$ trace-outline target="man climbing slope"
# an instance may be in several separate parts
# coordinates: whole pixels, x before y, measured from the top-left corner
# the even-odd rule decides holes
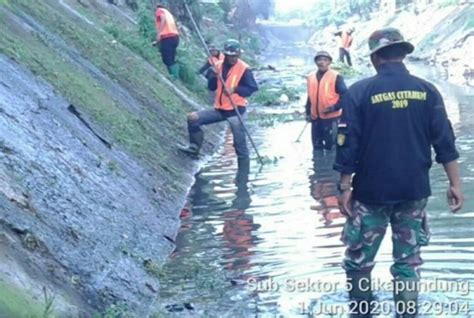
[[[340,36],[341,38],[340,46],[339,51],[339,61],[343,63],[346,61],[349,66],[352,66],[351,57],[349,50],[352,44],[353,39],[353,35],[352,35],[355,29],[352,27],[348,29],[340,31],[334,34],[336,36]]]
[[[175,60],[176,52],[179,42],[179,33],[173,15],[162,5],[157,5],[155,13],[155,23],[157,36],[157,40],[152,45],[159,45],[159,49],[162,57],[163,63],[166,65],[169,72],[175,79],[179,79],[179,67]]]

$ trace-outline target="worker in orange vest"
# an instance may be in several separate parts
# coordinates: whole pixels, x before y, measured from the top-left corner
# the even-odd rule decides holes
[[[324,149],[331,150],[335,142],[335,137],[337,122],[341,115],[342,111],[339,104],[341,97],[347,90],[343,77],[335,71],[330,68],[332,57],[327,51],[320,51],[315,55],[314,60],[317,66],[317,70],[310,73],[307,78],[307,84],[308,96],[306,104],[306,120],[312,124],[312,138],[313,150]]]
[[[188,114],[188,128],[190,145],[187,147],[179,147],[180,151],[193,155],[194,159],[198,155],[203,142],[204,136],[201,126],[215,123],[225,121],[229,123],[233,136],[234,147],[239,160],[249,160],[249,152],[247,147],[245,129],[236,112],[237,109],[243,121],[246,117],[246,107],[248,104],[247,98],[252,94],[258,90],[258,86],[252,73],[248,65],[240,59],[241,51],[240,43],[236,40],[230,39],[225,42],[224,49],[224,62],[217,67],[217,73],[221,75],[225,83],[226,91],[222,82],[215,77],[210,84],[210,89],[216,90],[216,94],[214,102],[214,109],[210,109],[193,112]],[[231,95],[227,95],[226,90]]]
[[[175,60],[176,52],[179,42],[179,33],[173,15],[162,5],[157,5],[155,13],[155,22],[157,37],[156,41],[153,42],[153,46],[159,44],[159,48],[163,62],[166,65],[169,72],[175,79],[179,79],[179,67]]]
[[[205,64],[199,69],[198,74],[203,74],[207,80],[208,84],[208,93],[209,103],[212,104],[214,103],[215,95],[215,90],[212,89],[212,82],[216,77],[216,71],[213,66],[219,66],[224,60],[224,55],[220,51],[215,45],[209,45],[208,50],[209,48],[210,56],[207,60]]]
[[[344,63],[346,59],[348,66],[352,66],[351,58],[349,50],[350,46],[352,45],[353,37],[352,35],[354,31],[354,27],[351,27],[351,28],[337,32],[337,33],[334,34],[341,37],[341,42],[339,50],[339,61],[343,63]]]

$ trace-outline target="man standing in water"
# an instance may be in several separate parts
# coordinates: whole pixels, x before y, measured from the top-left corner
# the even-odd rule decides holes
[[[317,70],[310,73],[307,78],[307,86],[308,96],[306,104],[306,120],[311,123],[312,130],[311,130],[313,150],[318,150],[322,149],[331,150],[334,144],[337,121],[340,117],[342,111],[339,104],[340,97],[348,90],[341,75],[329,68],[333,58],[325,51],[318,51],[313,60],[317,66]]]
[[[391,269],[395,284],[402,287],[399,293],[393,293],[398,317],[416,317],[418,291],[416,287],[420,277],[418,268],[422,263],[419,247],[427,244],[428,233],[425,208],[430,195],[429,172],[431,165],[431,145],[435,150],[437,162],[443,165],[449,180],[447,195],[449,205],[453,213],[461,209],[464,201],[457,160],[459,156],[455,146],[455,138],[440,94],[432,84],[417,77],[410,75],[403,62],[405,56],[414,50],[414,46],[404,40],[398,29],[385,28],[372,33],[369,39],[370,58],[377,72],[375,76],[360,81],[352,85],[342,101],[344,112],[338,128],[336,161],[334,168],[342,174],[339,185],[341,211],[347,218],[342,237],[343,242],[347,245],[343,267],[353,288],[349,290],[350,299],[355,306],[351,310],[359,317],[370,317],[363,308],[373,299],[370,287],[370,275],[374,265],[374,259],[390,222],[393,234],[393,254],[394,262]]]
[[[239,161],[245,160],[249,161],[249,152],[247,147],[245,130],[244,125],[240,120],[236,113],[237,110],[241,116],[242,120],[245,120],[246,107],[248,103],[246,98],[258,90],[258,86],[248,65],[239,58],[241,53],[240,43],[236,40],[230,39],[225,42],[224,49],[224,62],[217,67],[217,73],[220,74],[225,82],[225,90],[223,84],[216,76],[209,84],[209,88],[216,91],[214,105],[214,109],[197,111],[188,114],[188,129],[190,146],[179,149],[194,156],[198,155],[203,142],[204,136],[201,126],[224,121],[228,122],[232,131],[234,146]],[[236,109],[232,107],[236,105]]]
[[[166,65],[169,72],[175,79],[179,79],[179,67],[175,60],[176,52],[179,42],[179,34],[173,15],[162,5],[157,5],[155,13],[155,23],[157,36],[157,40],[152,45],[159,45],[159,49],[162,57],[163,63]]]

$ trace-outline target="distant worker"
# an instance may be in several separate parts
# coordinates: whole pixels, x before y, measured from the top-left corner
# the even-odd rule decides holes
[[[157,5],[155,13],[155,23],[157,36],[157,40],[153,42],[153,45],[159,45],[159,49],[161,54],[163,63],[166,65],[169,72],[175,79],[179,79],[179,67],[175,60],[176,56],[176,52],[179,42],[179,33],[173,15],[162,5]]]
[[[213,67],[213,65],[217,66],[221,64],[224,59],[224,55],[220,51],[215,45],[209,45],[209,51],[211,55],[206,61],[206,63],[199,69],[198,73],[204,75],[207,80],[208,84],[208,89],[209,103],[212,104],[214,103],[215,95],[215,88],[213,91],[211,84],[216,78],[216,71]]]
[[[248,65],[239,58],[241,54],[241,48],[239,42],[231,39],[226,41],[224,47],[224,61],[217,69],[217,74],[221,75],[225,82],[226,87],[230,97],[226,93],[222,83],[216,76],[209,84],[211,90],[216,90],[216,94],[214,104],[214,109],[194,112],[188,114],[188,128],[190,145],[185,148],[179,148],[185,152],[194,155],[198,155],[205,135],[200,126],[221,122],[226,120],[230,125],[233,136],[234,147],[239,160],[249,160],[249,152],[247,147],[245,130],[244,125],[239,119],[232,105],[231,100],[232,100],[243,120],[246,118],[246,107],[249,102],[245,99],[258,90],[258,86]]]
[[[340,46],[339,51],[339,61],[343,63],[344,63],[346,59],[348,66],[352,66],[351,58],[349,50],[352,44],[353,38],[354,27],[351,27],[351,28],[337,32],[333,35],[338,36],[342,37],[341,38]]]
[[[312,139],[313,151],[322,149],[331,150],[335,142],[336,135],[337,121],[341,117],[340,98],[347,90],[343,77],[329,67],[333,59],[327,51],[318,51],[313,60],[317,66],[317,70],[309,74],[307,78],[307,86],[308,96],[306,104],[306,120],[311,123],[312,128],[311,133]]]
[[[393,264],[390,269],[394,281],[393,285],[399,287],[394,293],[396,317],[416,317],[417,312],[418,284],[420,277],[419,269],[423,262],[420,256],[420,247],[428,244],[429,233],[426,218],[426,204],[431,194],[429,172],[432,162],[432,146],[436,155],[435,160],[443,166],[449,180],[447,195],[448,203],[453,213],[461,209],[464,200],[462,191],[454,133],[448,118],[442,97],[433,84],[410,74],[403,62],[406,56],[414,51],[414,46],[403,38],[399,30],[392,28],[384,28],[373,33],[369,38],[370,59],[377,72],[375,76],[359,81],[352,85],[342,100],[343,112],[337,137],[337,152],[334,167],[341,175],[339,186],[341,212],[347,217],[342,239],[347,247],[343,264],[348,279],[353,287],[349,292],[351,312],[361,317],[373,303],[371,276],[375,258],[389,223],[392,231]]]

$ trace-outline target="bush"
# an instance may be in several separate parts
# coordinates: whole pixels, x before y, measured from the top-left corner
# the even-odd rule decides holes
[[[361,75],[361,73],[353,68],[344,63],[337,61],[338,62],[334,62],[331,64],[331,68],[339,72],[343,77],[348,78],[356,76]]]
[[[152,41],[156,38],[156,32],[154,24],[154,19],[150,13],[153,12],[149,4],[144,3],[140,2],[138,6],[138,22],[139,32],[143,38],[147,40]]]
[[[261,87],[257,93],[252,97],[252,101],[257,104],[267,106],[277,104],[279,96],[265,87]]]

